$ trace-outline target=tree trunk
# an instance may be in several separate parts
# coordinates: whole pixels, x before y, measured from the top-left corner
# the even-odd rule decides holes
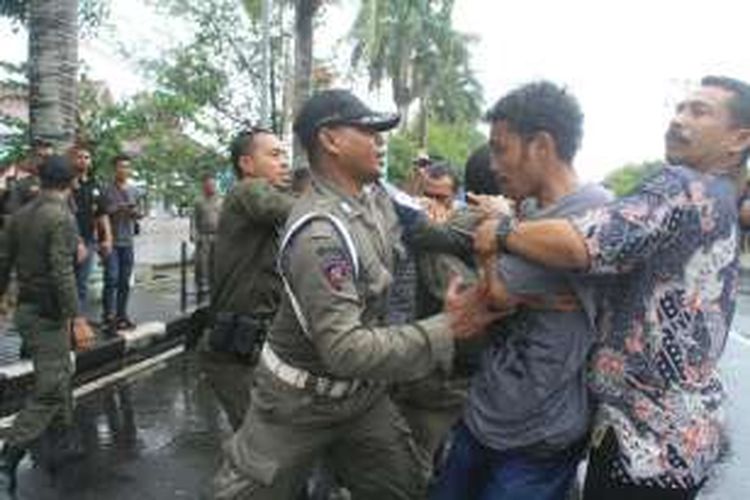
[[[293,108],[295,117],[302,105],[309,96],[311,91],[311,79],[313,59],[313,20],[321,0],[295,0],[295,56],[294,97]],[[305,164],[304,154],[295,136],[293,146],[293,164],[295,168]]]
[[[77,22],[78,0],[31,0],[29,6],[29,81],[30,85],[29,110],[30,135],[32,140],[43,139],[51,141],[59,151],[73,143],[75,137],[77,108],[78,30]]]

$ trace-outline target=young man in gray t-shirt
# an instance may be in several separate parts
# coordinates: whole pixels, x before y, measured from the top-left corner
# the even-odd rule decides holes
[[[133,329],[135,325],[127,313],[131,277],[134,261],[133,238],[136,232],[137,220],[142,218],[137,206],[137,194],[135,188],[128,184],[130,173],[130,158],[124,155],[118,155],[115,159],[115,182],[105,190],[103,198],[104,209],[110,219],[113,238],[113,249],[105,258],[103,297],[103,323],[106,331],[111,332],[122,329]]]
[[[450,452],[436,479],[431,496],[433,500],[473,498],[556,500],[565,498],[574,478],[588,432],[590,408],[585,381],[586,359],[594,338],[591,307],[584,284],[571,284],[564,272],[554,272],[509,255],[481,264],[498,307],[516,310],[498,324],[490,346],[484,352],[479,372],[472,381],[464,416],[454,433]],[[519,204],[526,199],[535,198],[540,208],[532,217],[562,217],[603,204],[610,199],[609,191],[594,185],[580,186],[571,162],[581,140],[582,114],[575,99],[563,89],[547,82],[538,82],[521,87],[500,100],[487,114],[492,126],[490,141],[494,169],[505,194]]]

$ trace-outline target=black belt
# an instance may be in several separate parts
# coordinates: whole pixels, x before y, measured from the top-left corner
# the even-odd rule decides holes
[[[230,312],[217,312],[214,316],[214,322],[255,325],[262,324],[269,325],[275,314],[271,313],[261,314],[246,314]]]

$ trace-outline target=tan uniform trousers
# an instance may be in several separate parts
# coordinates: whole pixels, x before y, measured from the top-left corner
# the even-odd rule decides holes
[[[469,381],[465,379],[448,379],[434,372],[429,376],[416,381],[398,384],[392,388],[391,397],[409,425],[414,435],[415,441],[418,447],[425,477],[429,479],[432,475],[435,456],[452,428],[461,417],[467,396]]]
[[[204,347],[199,353],[199,362],[204,378],[213,391],[234,432],[240,428],[250,403],[250,398],[253,366],[239,360],[234,354],[211,351]]]
[[[214,480],[214,498],[218,500],[294,500],[304,486],[314,464],[321,458],[330,466],[339,482],[350,491],[354,500],[407,500],[425,498],[425,483],[418,462],[418,454],[409,428],[386,394],[382,385],[359,389],[354,395],[337,399],[318,395],[307,389],[295,388],[278,379],[261,363],[255,371],[256,385],[253,390],[250,408],[240,430],[228,441],[220,468]]]
[[[36,305],[21,303],[16,311],[15,320],[17,328],[31,355],[34,368],[34,386],[31,397],[27,400],[23,408],[18,414],[11,428],[5,437],[11,445],[22,447],[26,447],[39,437],[50,427],[54,425],[63,428],[71,426],[73,418],[73,402],[71,382],[74,370],[70,357],[70,341],[67,321],[46,319],[39,316],[39,310]]]

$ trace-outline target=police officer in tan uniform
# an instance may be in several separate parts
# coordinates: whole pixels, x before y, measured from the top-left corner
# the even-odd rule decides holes
[[[195,245],[194,257],[194,279],[196,287],[197,302],[201,303],[210,289],[210,272],[212,265],[215,239],[218,228],[218,224],[221,207],[221,196],[217,193],[215,177],[210,173],[204,175],[202,179],[201,194],[200,198],[195,202],[191,219],[190,236]]]
[[[41,193],[22,207],[11,217],[6,240],[0,250],[0,294],[7,289],[12,269],[16,271],[18,282],[18,306],[14,319],[16,327],[27,346],[34,366],[34,388],[32,394],[14,421],[0,456],[0,499],[10,499],[15,488],[17,466],[28,448],[49,429],[56,445],[62,445],[66,429],[72,424],[73,410],[71,383],[73,368],[70,357],[70,332],[72,320],[79,313],[74,270],[77,242],[75,221],[71,212],[68,200],[74,173],[68,158],[61,156],[49,156],[40,166]]]
[[[287,164],[285,149],[277,137],[269,130],[251,129],[240,133],[232,141],[230,153],[237,181],[224,200],[215,242],[211,300],[212,324],[200,355],[202,369],[227,416],[233,430],[239,428],[249,404],[252,368],[257,361],[267,328],[276,312],[281,298],[282,286],[276,267],[279,235],[295,200],[290,191],[291,176]]]
[[[380,132],[395,127],[398,115],[374,113],[348,91],[330,90],[315,94],[302,108],[295,122],[295,133],[307,151],[314,179],[312,188],[293,208],[279,249],[279,266],[286,290],[257,367],[250,408],[240,429],[227,444],[223,461],[214,483],[216,499],[289,499],[298,494],[312,464],[323,455],[355,499],[409,499],[423,496],[424,485],[409,429],[386,394],[387,382],[420,378],[438,367],[448,368],[453,360],[454,340],[479,334],[496,316],[485,308],[478,288],[460,289],[456,281],[449,286],[442,313],[410,324],[386,326],[386,299],[401,234],[391,201],[374,182],[380,177]]]

